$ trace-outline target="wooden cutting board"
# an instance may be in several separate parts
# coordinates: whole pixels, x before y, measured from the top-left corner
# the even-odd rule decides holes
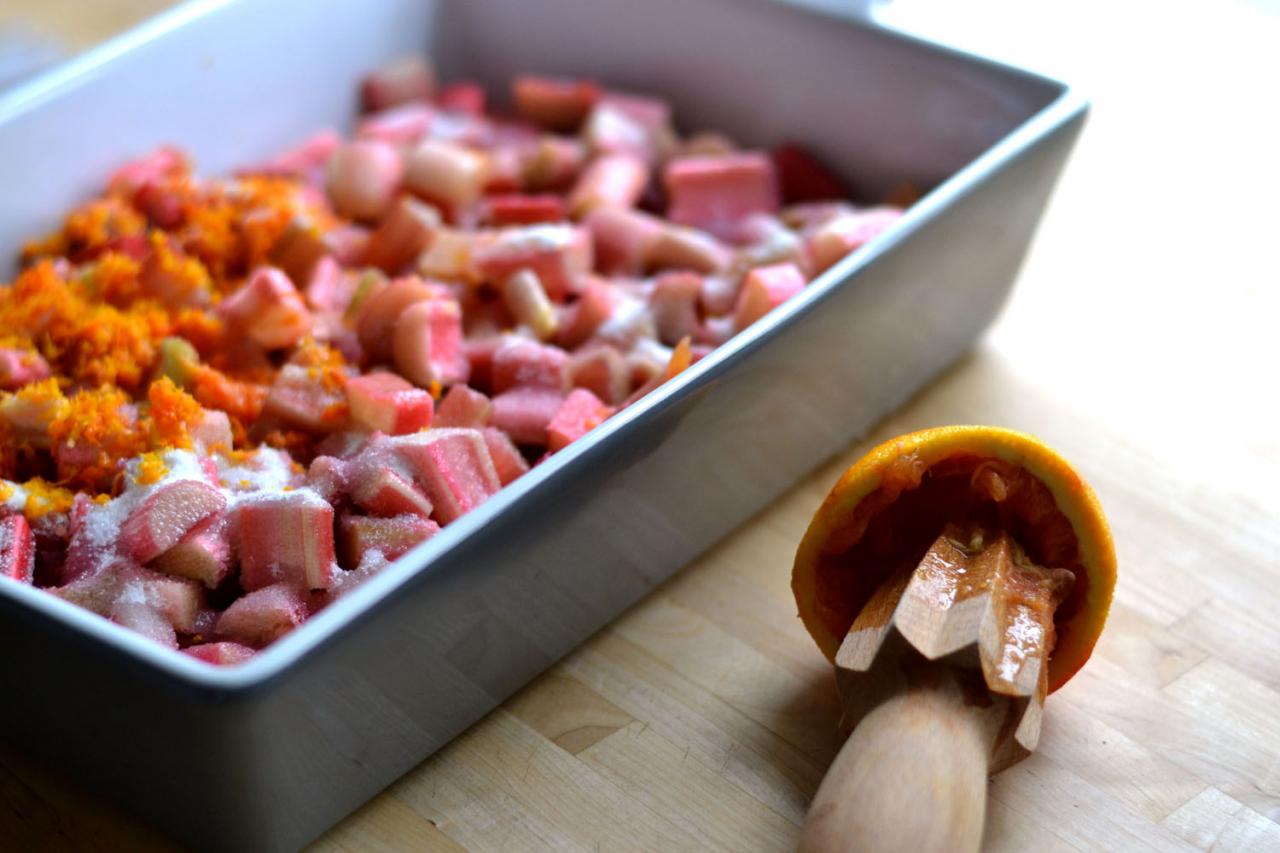
[[[805,808],[836,748],[838,704],[830,670],[797,621],[787,582],[792,553],[812,513],[840,471],[871,443],[899,432],[947,422],[989,422],[1037,433],[1066,454],[1095,486],[1113,522],[1122,570],[1111,619],[1092,662],[1049,702],[1041,746],[1031,758],[993,779],[986,847],[992,850],[1280,850],[1280,488],[1280,431],[1276,429],[1280,301],[1275,204],[1280,178],[1273,86],[1280,77],[1280,19],[1250,5],[1079,2],[1065,9],[1003,2],[978,12],[903,0],[889,10],[906,21],[923,9],[969,44],[1051,67],[1095,96],[1096,108],[1004,317],[974,354],[877,428],[499,709],[320,840],[318,850],[787,850],[794,845]],[[160,850],[167,843],[120,811],[11,750],[0,750],[0,838],[5,849]],[[57,4],[68,32],[84,33],[69,4]]]

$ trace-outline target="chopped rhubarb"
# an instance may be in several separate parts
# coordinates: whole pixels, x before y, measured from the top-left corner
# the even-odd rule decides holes
[[[7,577],[22,583],[31,584],[34,578],[35,556],[34,538],[29,524],[24,516],[16,514],[0,518],[0,576]]]
[[[639,211],[607,208],[593,210],[584,222],[592,237],[596,264],[603,274],[639,274],[651,261],[651,249],[668,227],[660,218]]]
[[[595,158],[582,173],[569,196],[568,203],[569,212],[575,218],[580,218],[597,209],[608,208],[628,209],[634,206],[642,194],[649,181],[649,166],[644,160],[629,154],[610,154]]]
[[[312,317],[303,299],[288,277],[279,269],[264,267],[258,269],[243,286],[225,299],[219,308],[228,325],[233,329],[241,332],[264,349],[271,350],[289,347],[297,343],[312,329]]]
[[[738,242],[741,222],[753,213],[775,213],[779,204],[776,176],[771,161],[762,153],[743,152],[715,157],[683,157],[672,160],[664,169],[664,183],[669,200],[668,217],[677,223],[698,227],[730,242]]]
[[[369,552],[378,551],[386,561],[397,559],[416,545],[437,533],[440,528],[435,522],[417,515],[408,514],[389,518],[345,515],[340,518],[338,529],[340,551],[343,565],[351,569],[359,567]]]
[[[466,385],[459,384],[451,387],[442,400],[436,412],[434,422],[437,427],[465,427],[478,428],[487,425],[493,405],[488,397],[482,393],[474,390]]]
[[[745,328],[791,297],[803,290],[806,282],[802,272],[793,264],[786,263],[756,268],[749,272],[742,286],[734,312],[735,327],[739,330]]]
[[[182,174],[188,167],[187,159],[181,150],[168,146],[160,146],[143,156],[125,163],[116,169],[108,179],[108,192],[130,197],[146,184]]]
[[[733,259],[729,249],[709,233],[686,227],[667,225],[645,247],[643,258],[645,269],[686,269],[705,274],[715,273],[728,267]]]
[[[208,663],[221,666],[229,666],[245,662],[255,654],[255,650],[248,646],[233,642],[225,641],[197,644],[188,646],[182,650],[185,654]]]
[[[200,585],[194,580],[171,577],[143,568],[127,567],[120,572],[122,582],[116,601],[136,601],[144,603],[166,619],[173,628],[181,632],[190,633],[195,629],[204,601]]]
[[[200,453],[211,453],[216,450],[230,450],[233,445],[233,433],[229,417],[225,411],[205,409],[198,421],[191,426],[190,433],[194,449]]]
[[[527,327],[539,340],[546,340],[554,336],[557,326],[557,315],[537,275],[530,269],[524,268],[511,275],[502,285],[502,293],[505,305],[517,321]]]
[[[314,459],[308,469],[306,483],[307,487],[318,494],[323,499],[332,504],[338,503],[348,492],[348,477],[347,462],[338,456],[320,455]]]
[[[218,634],[249,647],[259,648],[272,642],[302,624],[309,615],[306,600],[300,588],[288,583],[276,583],[250,592],[232,603],[223,613],[217,623],[216,630]]]
[[[522,75],[515,78],[512,89],[516,108],[521,117],[545,129],[562,132],[575,130],[583,121],[599,97],[601,88],[593,82]]]
[[[241,585],[247,590],[258,590],[282,580],[309,589],[327,589],[332,582],[334,565],[333,507],[314,494],[303,490],[270,494],[255,494],[244,499],[237,507]]]
[[[529,195],[509,193],[489,196],[485,199],[483,218],[488,224],[498,227],[513,225],[522,225],[560,221],[566,218],[566,208],[561,196],[550,194],[533,194]]]
[[[491,425],[504,431],[516,442],[524,445],[545,446],[547,438],[546,431],[549,423],[559,409],[563,399],[562,393],[556,389],[533,387],[520,387],[500,394],[493,399],[493,410],[490,420]]]
[[[391,342],[393,363],[399,373],[421,387],[428,388],[435,382],[445,386],[467,381],[470,367],[462,348],[462,313],[458,303],[450,299],[436,299],[412,304],[403,311],[393,328]]]
[[[650,161],[656,156],[655,143],[651,129],[638,119],[612,104],[600,103],[593,108],[585,121],[581,134],[591,152],[595,154],[626,154]]]
[[[560,319],[556,342],[563,347],[570,349],[577,347],[588,339],[608,320],[614,315],[615,309],[614,289],[607,284],[593,277],[586,286],[580,298],[568,307]]]
[[[631,381],[630,370],[624,358],[615,347],[608,345],[595,345],[578,350],[571,358],[568,368],[570,383],[574,387],[585,388],[607,403],[614,405],[622,403],[631,392]]]
[[[668,345],[674,345],[682,338],[693,335],[698,325],[698,302],[703,283],[701,276],[688,272],[672,272],[658,277],[650,297],[650,306],[659,340]]]
[[[38,352],[3,346],[0,350],[0,390],[13,391],[27,384],[44,380],[52,375],[49,365]]]
[[[849,188],[830,170],[803,147],[793,144],[786,144],[773,149],[770,153],[778,178],[783,202],[787,204],[848,198],[851,194]]]
[[[667,100],[601,88],[595,82],[527,75],[515,80],[513,109],[491,110],[480,83],[465,79],[439,89],[426,60],[410,56],[364,78],[354,134],[321,131],[275,157],[224,176],[201,174],[175,149],[161,148],[116,170],[108,190],[74,209],[54,232],[28,243],[0,311],[7,336],[0,347],[0,465],[8,511],[0,512],[0,572],[214,664],[237,663],[378,572],[415,543],[462,515],[621,408],[640,399],[801,289],[807,280],[894,223],[900,210],[855,208],[835,176],[796,146],[746,152],[720,133],[676,134]]]
[[[417,144],[427,134],[436,117],[436,109],[424,103],[406,103],[365,116],[357,125],[356,136],[360,139],[375,140],[397,146]]]
[[[523,339],[511,338],[494,353],[492,369],[492,386],[495,392],[502,392],[518,386],[548,388],[559,392],[563,390],[566,384],[567,353],[558,347],[546,345]]]
[[[441,223],[439,212],[433,207],[415,199],[406,197],[398,200],[383,218],[371,235],[365,252],[364,263],[381,269],[390,274],[398,273],[415,260],[429,245]]]
[[[267,161],[247,170],[251,174],[294,177],[308,179],[324,169],[329,160],[342,143],[341,137],[332,129],[326,129],[315,133],[300,143]]]
[[[168,648],[177,649],[178,645],[176,631],[169,621],[155,609],[142,600],[123,596],[112,605],[109,616],[112,621]]]
[[[394,280],[389,286],[367,297],[358,313],[357,328],[361,345],[369,361],[376,363],[386,361],[391,357],[392,341],[392,331],[407,308],[416,303],[436,298],[441,295],[440,289],[426,283],[414,276]]]
[[[614,407],[606,405],[590,391],[582,388],[577,388],[570,393],[548,425],[547,430],[547,448],[554,452],[562,449],[597,426],[615,412]]]
[[[396,452],[414,470],[414,479],[425,491],[434,505],[434,516],[443,524],[447,524],[481,503],[498,490],[501,485],[482,435],[475,429],[435,429],[396,439]]]
[[[455,222],[480,199],[487,179],[488,165],[485,156],[461,145],[426,139],[405,157],[405,185],[409,190],[441,208],[446,214],[451,222]]]
[[[433,399],[427,391],[417,388],[399,376],[380,371],[347,380],[346,391],[351,418],[357,424],[367,429],[393,435],[415,432],[431,425],[434,408]]]
[[[391,206],[402,181],[406,179],[406,167],[398,151],[389,144],[373,140],[361,140],[345,144],[335,152],[328,165],[326,188],[329,197],[338,213],[363,221],[375,221],[382,217]]]
[[[575,280],[591,271],[592,263],[592,242],[589,234],[583,229],[561,224],[542,224],[519,228],[513,228],[503,231],[494,242],[478,250],[473,259],[479,272],[493,282],[500,282],[522,268],[529,268],[537,274],[549,297],[554,301],[563,301],[573,288]]]
[[[414,55],[401,58],[390,63],[365,77],[360,84],[360,98],[363,109],[367,112],[372,112],[412,101],[429,101],[435,93],[435,73],[424,57]]]
[[[268,393],[263,406],[263,415],[289,426],[313,432],[327,432],[343,427],[347,417],[347,398],[341,387],[331,387],[325,376],[315,369],[287,363],[279,372]]]
[[[494,466],[495,471],[502,486],[505,486],[529,470],[528,464],[524,457],[508,435],[501,430],[493,427],[485,427],[480,430]]]
[[[346,286],[341,266],[331,257],[326,255],[317,260],[311,267],[308,275],[303,281],[303,290],[305,301],[311,308],[321,312],[339,312],[345,308],[350,296],[350,288]]]
[[[442,109],[479,116],[483,116],[486,110],[487,100],[486,92],[483,86],[479,83],[467,81],[461,81],[446,85],[439,90],[436,95],[436,102]]]
[[[547,135],[522,158],[520,176],[525,188],[532,191],[558,190],[565,189],[573,183],[586,161],[585,147],[579,140]]]
[[[201,480],[175,480],[159,486],[140,503],[125,520],[120,531],[120,546],[122,551],[142,563],[150,561],[175,545],[200,523],[226,509],[226,499],[218,489]]]
[[[847,255],[881,234],[895,224],[903,213],[897,208],[879,207],[839,216],[818,227],[809,237],[806,244],[815,275],[825,271]]]
[[[225,517],[218,515],[210,517],[187,533],[180,541],[154,558],[149,565],[153,568],[166,574],[200,581],[210,589],[217,587],[229,574],[232,561],[232,549],[228,537]]]
[[[378,516],[391,517],[406,514],[413,514],[429,518],[434,508],[433,503],[404,476],[392,469],[361,465],[357,469],[352,484],[352,497],[356,504],[366,511]]]

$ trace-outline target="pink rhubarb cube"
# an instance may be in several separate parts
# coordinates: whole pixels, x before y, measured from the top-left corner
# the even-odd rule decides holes
[[[415,303],[447,296],[447,291],[440,285],[426,282],[414,275],[395,279],[389,285],[377,286],[378,278],[370,278],[370,293],[360,305],[354,305],[359,341],[369,363],[387,362],[391,357],[393,329],[406,310]]]
[[[150,564],[152,568],[166,574],[198,581],[211,589],[217,587],[229,574],[232,562],[232,550],[228,536],[225,516],[219,514],[208,518],[190,531],[174,545],[156,557]]]
[[[395,560],[418,544],[434,535],[441,528],[435,522],[417,515],[405,515],[388,518],[348,515],[340,517],[338,530],[340,549],[343,564],[351,570],[360,566],[369,552],[378,551],[386,561]]]
[[[493,242],[478,249],[473,259],[481,275],[493,282],[501,282],[521,268],[529,268],[537,275],[548,295],[553,301],[560,302],[571,292],[577,279],[591,271],[593,258],[591,237],[585,229],[563,224],[541,224],[503,230]]]
[[[111,621],[169,648],[178,649],[178,642],[175,629],[165,617],[144,601],[129,597],[122,597],[113,604],[109,616]]]
[[[477,430],[448,428],[434,430],[394,439],[397,453],[413,470],[415,480],[429,496],[435,508],[435,517],[443,524],[449,523],[481,503],[498,490],[501,485],[482,435]]]
[[[831,219],[813,230],[805,242],[814,275],[820,274],[847,255],[881,234],[897,223],[903,212],[899,208],[879,207],[841,215]]]
[[[741,223],[752,214],[777,212],[779,204],[777,182],[772,163],[765,154],[744,152],[717,156],[680,157],[669,162],[664,171],[664,183],[669,201],[667,217],[675,222],[700,228],[730,242],[737,242],[740,238]]]
[[[119,540],[120,550],[142,564],[150,561],[174,546],[202,522],[225,511],[226,499],[218,489],[206,482],[197,480],[176,480],[158,486],[131,512],[121,527]]]
[[[41,381],[52,375],[49,365],[39,353],[33,351],[8,347],[0,348],[0,390],[14,391],[30,383]]]
[[[341,136],[331,129],[325,129],[315,133],[300,143],[262,163],[251,167],[245,171],[252,174],[293,177],[310,179],[325,168],[329,160],[342,143]]]
[[[595,334],[600,327],[614,315],[616,306],[613,286],[602,280],[591,278],[588,282],[579,299],[567,307],[560,319],[556,336],[556,343],[567,349],[575,349]]]
[[[486,395],[467,386],[459,384],[451,387],[442,400],[435,416],[435,426],[440,427],[461,427],[478,428],[487,425],[493,405]]]
[[[585,388],[607,403],[614,405],[622,403],[631,391],[631,378],[630,369],[620,352],[613,346],[601,344],[585,347],[572,355],[568,370],[572,387]]]
[[[512,337],[497,350],[493,357],[491,380],[494,391],[499,393],[518,386],[549,388],[559,392],[566,386],[566,369],[568,354],[562,349],[556,346],[541,344],[525,339]]]
[[[514,103],[517,111],[521,117],[543,128],[554,131],[566,132],[575,130],[583,121],[600,96],[600,87],[592,81],[541,77],[530,75],[520,75],[515,78],[512,86]]]
[[[252,274],[247,282],[219,304],[219,310],[231,329],[243,334],[263,349],[272,350],[290,347],[297,343],[312,330],[312,317],[301,295],[284,272],[273,267],[262,267]]]
[[[573,218],[580,218],[595,210],[603,208],[628,209],[635,206],[649,183],[649,166],[643,159],[629,154],[608,154],[596,158],[590,162],[579,178],[568,198],[568,209]]]
[[[349,489],[348,476],[348,464],[344,459],[329,455],[321,455],[314,458],[308,469],[306,483],[307,487],[318,494],[322,499],[332,504],[336,503],[348,494]]]
[[[738,297],[734,312],[735,328],[740,331],[756,321],[783,302],[799,293],[805,286],[804,274],[793,264],[783,263],[753,269],[748,273]]]
[[[597,426],[615,412],[614,407],[607,405],[586,389],[578,388],[570,393],[548,425],[547,430],[547,448],[554,452],[562,449]]]
[[[403,57],[387,64],[363,78],[360,84],[360,98],[363,109],[368,113],[405,103],[417,101],[429,101],[435,93],[435,72],[424,57],[414,55]]]
[[[412,198],[402,196],[389,210],[372,233],[365,250],[364,263],[381,269],[390,274],[396,274],[413,262],[430,244],[441,224],[440,214],[434,207]]]
[[[402,183],[406,178],[406,166],[398,150],[388,143],[372,140],[359,140],[345,144],[334,153],[328,164],[325,189],[336,211],[344,215],[362,221],[376,221],[390,209]]]
[[[414,486],[409,475],[391,467],[389,461],[375,453],[359,455],[350,465],[350,490],[353,501],[365,511],[381,517],[393,517],[405,514],[414,514],[426,518],[431,516],[433,509],[432,501]]]
[[[182,649],[183,653],[195,658],[214,665],[225,666],[234,665],[246,661],[255,654],[255,650],[247,646],[233,642],[224,641],[192,645]]]
[[[406,155],[404,183],[407,189],[440,208],[451,222],[457,222],[481,197],[488,179],[489,165],[485,155],[459,144],[429,139],[421,143]]]
[[[490,424],[506,433],[516,442],[524,445],[545,446],[547,439],[547,426],[558,411],[563,400],[563,395],[559,390],[539,387],[519,387],[498,395],[493,400],[493,410],[490,420]]]
[[[649,263],[651,247],[661,236],[668,226],[661,219],[641,211],[612,208],[599,208],[589,213],[584,222],[592,237],[594,255],[598,269],[604,274],[640,274]]]
[[[434,382],[446,386],[467,381],[469,377],[470,365],[462,348],[462,312],[458,302],[451,299],[434,299],[415,303],[405,309],[393,326],[391,344],[392,362],[399,373],[420,387],[429,388]]]
[[[658,277],[649,300],[650,307],[659,339],[665,344],[673,346],[682,338],[693,335],[699,325],[698,305],[703,283],[701,276],[691,272],[669,272]]]
[[[330,387],[321,373],[299,365],[286,364],[276,376],[263,405],[263,415],[286,425],[315,433],[328,432],[343,427],[347,415],[346,396],[343,389]]]
[[[19,582],[29,584],[33,582],[35,553],[33,533],[24,515],[14,514],[0,519],[0,576],[7,577]]]
[[[560,196],[552,194],[528,194],[508,193],[497,195],[490,195],[485,199],[483,218],[489,225],[498,227],[558,222],[567,217],[565,204]]]
[[[524,457],[508,435],[495,427],[485,427],[480,430],[501,484],[505,486],[529,470],[528,464]]]
[[[256,494],[244,499],[237,507],[241,585],[247,590],[258,590],[283,581],[308,589],[327,589],[332,583],[335,564],[333,532],[333,507],[314,494],[304,490],[270,494]]]
[[[479,116],[483,116],[486,111],[487,94],[485,89],[481,84],[471,81],[459,81],[444,86],[436,93],[436,102],[438,106],[445,110]]]
[[[428,427],[432,421],[434,403],[430,393],[414,386],[401,377],[391,373],[379,371],[347,380],[346,388],[350,417],[356,424],[369,430],[394,435],[415,432]]]
[[[276,583],[250,592],[233,602],[222,614],[216,625],[217,634],[249,647],[262,648],[305,622],[308,612],[306,599],[301,589],[289,583]]]
[[[357,127],[356,135],[359,140],[374,140],[396,146],[402,146],[416,144],[427,134],[436,117],[436,109],[424,103],[406,103],[371,114],[361,119]]]

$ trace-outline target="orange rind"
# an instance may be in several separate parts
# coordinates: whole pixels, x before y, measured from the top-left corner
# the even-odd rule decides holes
[[[1049,661],[1048,682],[1050,693],[1063,685],[1088,659],[1106,620],[1116,581],[1116,556],[1109,527],[1095,493],[1066,460],[1036,438],[1010,429],[985,426],[947,426],[920,431],[889,440],[869,452],[843,474],[815,515],[797,551],[791,582],[801,619],[825,655],[832,661],[852,622],[876,588],[893,572],[912,569],[947,523],[972,522],[1009,531],[1033,561],[1047,567],[1070,569],[1076,578],[1073,590],[1054,615],[1056,642]]]

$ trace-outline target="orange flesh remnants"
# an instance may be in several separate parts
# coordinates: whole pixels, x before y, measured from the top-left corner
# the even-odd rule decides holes
[[[1010,431],[976,427],[934,429],[895,440],[872,452],[842,477],[814,519],[797,554],[793,585],[802,618],[828,658],[833,658],[845,634],[874,591],[893,573],[912,571],[948,523],[1007,533],[1039,567],[1067,569],[1075,578],[1074,586],[1055,612],[1056,653],[1050,657],[1049,690],[1057,689],[1086,661],[1103,624],[1114,584],[1115,560],[1109,532],[1092,492],[1057,455],[1035,440]]]

